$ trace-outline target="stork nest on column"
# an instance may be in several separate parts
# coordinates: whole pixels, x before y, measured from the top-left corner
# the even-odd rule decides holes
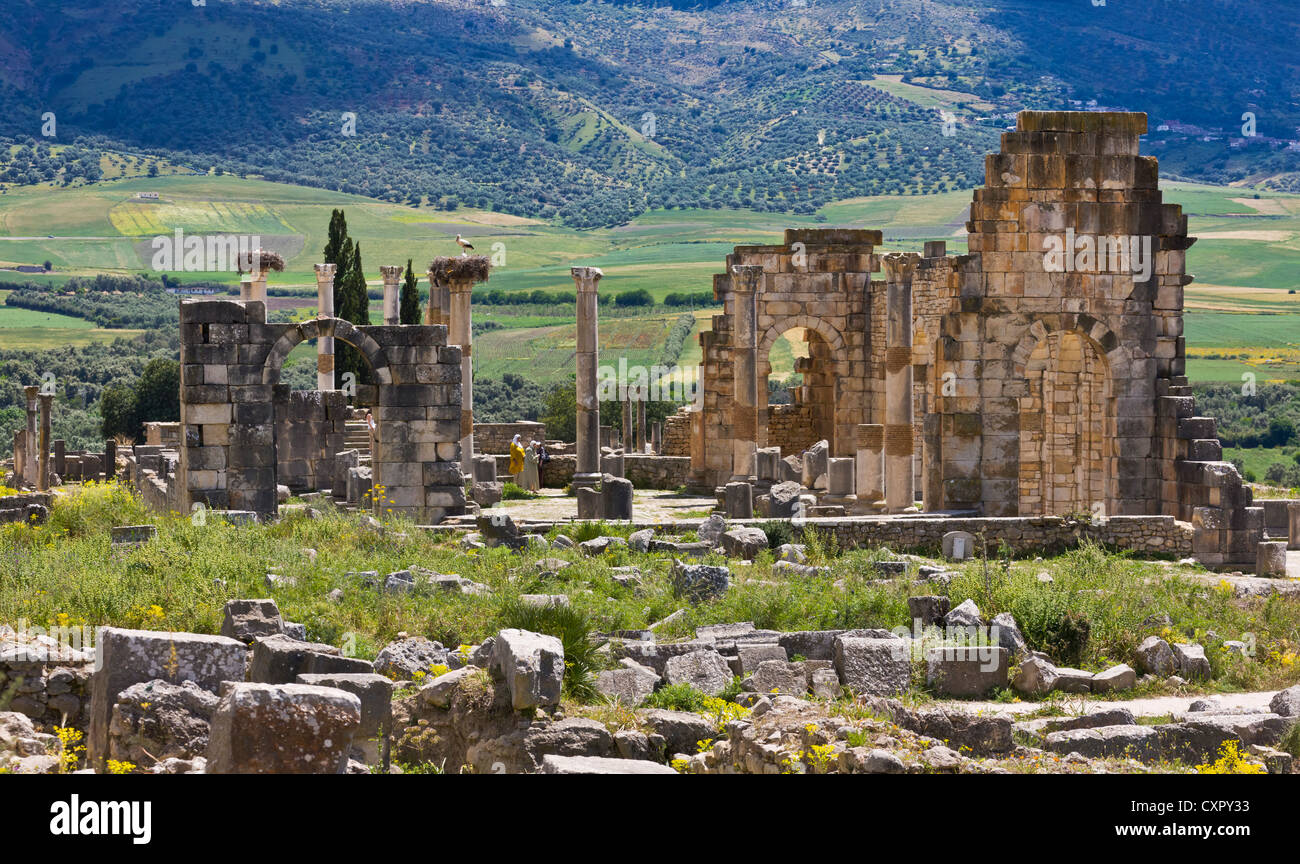
[[[278,253],[260,249],[253,252],[240,255],[238,260],[239,272],[252,272],[256,270],[263,273],[271,271],[283,272],[285,265],[284,258]]]
[[[489,255],[468,255],[454,257],[440,256],[434,259],[429,266],[430,278],[438,284],[444,285],[454,282],[466,282],[477,283],[487,281],[491,269]]]

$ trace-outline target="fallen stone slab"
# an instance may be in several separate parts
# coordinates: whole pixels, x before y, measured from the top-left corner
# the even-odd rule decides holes
[[[1134,650],[1138,668],[1145,673],[1166,677],[1173,674],[1177,671],[1177,666],[1173,652],[1168,642],[1156,636],[1149,636]]]
[[[1093,673],[1068,667],[1057,667],[1057,677],[1054,689],[1061,692],[1076,693],[1082,693],[1091,692]]]
[[[1101,710],[1077,717],[1048,720],[1044,727],[1049,731],[1064,731],[1122,725],[1136,725],[1136,719],[1132,711],[1123,707],[1116,707]]]
[[[775,695],[784,695],[805,698],[808,690],[808,677],[801,664],[788,662],[784,660],[766,660],[759,663],[755,671],[744,680],[743,685],[745,690],[770,696]]]
[[[282,635],[259,638],[254,642],[251,662],[249,667],[248,680],[255,683],[286,684],[294,682],[299,674],[354,673],[374,672],[372,663],[361,658],[343,657],[337,647],[322,643],[301,642]]]
[[[360,722],[353,736],[351,756],[367,764],[374,765],[380,762],[383,749],[383,739],[388,736],[391,726],[393,682],[384,676],[374,673],[339,673],[335,674],[299,674],[297,683],[341,690],[356,696],[360,703]]]
[[[1104,693],[1131,689],[1137,686],[1137,675],[1134,669],[1126,664],[1119,664],[1094,675],[1091,682],[1092,693]]]
[[[596,677],[595,688],[612,701],[616,700],[626,706],[639,707],[653,692],[662,678],[651,669],[626,659],[625,666],[619,669],[600,671]]]
[[[733,676],[732,671],[726,661],[717,651],[710,649],[702,649],[670,658],[665,665],[664,679],[667,684],[687,684],[709,695],[715,696],[723,691],[730,683]]]
[[[1199,644],[1175,644],[1171,646],[1173,653],[1178,675],[1188,680],[1209,679],[1212,675],[1212,670],[1203,646]]]
[[[959,697],[972,697],[983,696],[995,689],[1006,688],[1008,681],[1008,663],[1009,653],[1006,648],[987,646],[944,646],[926,649],[926,683],[941,695]]]
[[[676,771],[667,765],[647,760],[600,757],[545,755],[539,773],[544,774],[589,775],[625,774],[646,775],[677,775]]]
[[[1096,759],[1102,758],[1113,759],[1133,758],[1143,761],[1153,761],[1159,758],[1161,750],[1159,733],[1156,728],[1146,726],[1125,724],[1121,725],[1074,729],[1052,732],[1044,737],[1043,749],[1059,754],[1078,753],[1084,757]]]
[[[216,693],[224,681],[243,681],[248,648],[243,643],[226,637],[202,634],[131,630],[108,627],[100,631],[96,660],[97,671],[91,676],[90,726],[87,741],[87,754],[90,766],[101,771],[108,752],[108,732],[112,709],[122,691],[134,684],[159,679],[175,685],[190,680],[201,688]]]
[[[697,753],[699,741],[717,737],[712,722],[700,715],[688,712],[665,709],[647,709],[636,714],[642,724],[662,739],[665,750],[665,755],[670,757],[679,753]]]
[[[301,684],[236,683],[229,686],[214,712],[207,755],[207,774],[341,774],[346,768],[349,750],[361,721],[361,703],[357,696],[338,689]]]
[[[721,534],[721,544],[728,556],[737,557],[747,560],[752,560],[769,547],[767,536],[760,528],[745,526],[731,529]]]
[[[1035,654],[1021,660],[1012,684],[1016,691],[1026,695],[1037,696],[1051,692],[1055,687],[1059,676],[1057,668],[1045,655]]]
[[[235,599],[227,601],[225,605],[223,622],[220,635],[235,639],[250,645],[256,638],[283,633],[283,621],[276,602],[272,599],[265,599]]]
[[[435,666],[446,665],[449,652],[441,643],[422,637],[409,637],[392,641],[381,649],[373,663],[374,671],[393,680],[410,681],[420,672],[428,673]]]
[[[891,695],[909,690],[911,680],[911,666],[909,646],[905,640],[837,636],[834,640],[833,659],[836,671],[842,684],[858,694]]]
[[[590,556],[596,556],[604,554],[615,548],[627,546],[627,542],[624,538],[615,536],[602,536],[580,543],[579,547],[584,554]]]
[[[132,684],[118,694],[109,725],[107,759],[134,764],[138,770],[147,770],[155,763],[171,758],[190,759],[203,756],[207,749],[211,718],[219,700],[216,694],[188,681],[178,685],[161,680]]]
[[[564,652],[562,643],[556,637],[519,629],[507,629],[499,632],[495,638],[491,668],[506,682],[515,710],[554,705],[560,700],[564,670]]]
[[[1271,700],[1269,706],[1272,712],[1285,717],[1295,718],[1300,717],[1300,683],[1284,690],[1279,691]]]
[[[715,565],[687,564],[675,560],[672,575],[672,584],[677,594],[694,602],[700,602],[720,596],[728,590],[730,583],[730,571],[725,567]]]
[[[786,662],[788,658],[785,649],[775,642],[738,643],[736,647],[740,670],[738,674],[743,677],[752,674],[763,661],[773,661]]]

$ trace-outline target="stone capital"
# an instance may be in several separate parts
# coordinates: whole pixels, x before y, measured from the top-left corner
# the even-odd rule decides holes
[[[330,283],[334,280],[337,268],[337,264],[327,263],[319,263],[314,265],[316,276],[318,283]]]
[[[405,267],[398,265],[381,265],[380,270],[383,281],[387,284],[395,283],[400,280],[405,271]]]
[[[887,281],[894,283],[900,282],[909,283],[913,279],[920,257],[915,253],[890,253],[880,257]]]
[[[597,284],[604,274],[600,268],[594,267],[571,267],[571,274],[575,281],[575,284],[578,290],[585,292],[595,291]]]
[[[733,276],[731,284],[733,290],[739,293],[755,293],[764,272],[762,265],[733,265],[731,269]]]

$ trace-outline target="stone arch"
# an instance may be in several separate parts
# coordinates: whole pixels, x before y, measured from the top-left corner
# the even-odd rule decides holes
[[[263,367],[263,385],[273,385],[278,383],[281,369],[291,350],[301,342],[320,337],[332,337],[352,346],[362,353],[372,370],[377,384],[384,385],[399,383],[394,381],[387,357],[382,347],[369,335],[360,331],[351,322],[337,318],[317,318],[292,326],[271,346]]]
[[[1131,360],[1107,327],[1096,320],[1059,320],[1077,317],[1061,315],[1036,320],[1012,353],[1015,376],[1026,383],[1019,399],[1019,458],[1017,511],[1022,515],[1060,515],[1072,512],[1088,512],[1101,503],[1104,515],[1113,512],[1116,481],[1116,377],[1125,375]]]
[[[848,373],[849,365],[846,355],[844,338],[838,330],[820,318],[808,315],[796,315],[784,319],[768,328],[761,336],[757,351],[757,371],[760,381],[758,400],[759,417],[758,446],[775,446],[783,442],[774,439],[772,432],[773,414],[768,404],[768,392],[766,384],[771,372],[770,351],[778,339],[792,330],[803,327],[810,335],[809,342],[813,355],[810,359],[816,365],[820,353],[826,366],[811,374],[805,374],[804,383],[814,390],[830,387],[830,391],[805,403],[811,415],[811,438],[797,443],[807,446],[824,437],[834,445],[836,437],[837,415],[839,400],[838,382]],[[783,447],[783,453],[791,448]]]

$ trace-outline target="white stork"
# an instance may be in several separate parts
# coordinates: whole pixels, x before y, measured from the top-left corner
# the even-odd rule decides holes
[[[458,233],[455,238],[457,243],[462,249],[462,257],[464,257],[468,252],[473,250],[474,246],[466,240]]]

